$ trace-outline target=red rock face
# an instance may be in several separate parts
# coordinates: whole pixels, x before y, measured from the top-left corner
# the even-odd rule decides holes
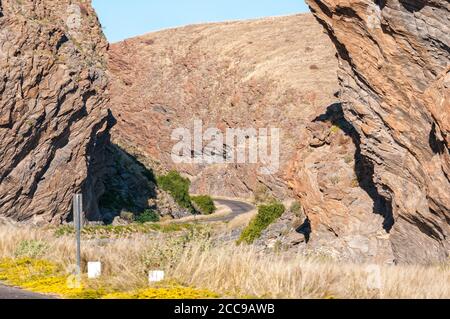
[[[449,180],[450,166],[449,155],[450,101],[449,96],[450,40],[449,19],[450,5],[448,1],[404,1],[400,0],[374,1],[307,0],[314,14],[330,35],[338,50],[340,62],[340,77],[345,116],[354,125],[360,137],[362,154],[373,164],[373,179],[378,193],[391,208],[384,212],[396,262],[429,262],[447,259],[450,249],[450,185]],[[392,210],[393,220],[388,216]]]
[[[73,194],[82,190],[85,194],[87,214],[93,218],[98,212],[93,189],[96,181],[96,170],[90,165],[95,162],[94,150],[107,127],[106,123],[107,113],[105,91],[107,87],[104,58],[107,46],[95,13],[88,1],[49,0],[17,1],[13,0],[1,0],[0,6],[0,214],[18,220],[59,223],[65,220],[69,213]]]

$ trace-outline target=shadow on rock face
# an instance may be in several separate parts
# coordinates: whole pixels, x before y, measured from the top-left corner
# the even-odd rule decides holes
[[[89,159],[88,177],[89,181],[82,189],[87,220],[91,222],[97,222],[102,221],[106,224],[111,224],[115,217],[119,216],[123,212],[127,212],[135,215],[139,215],[147,209],[152,209],[149,204],[149,200],[156,197],[156,180],[152,171],[148,169],[133,156],[111,142],[110,130],[116,124],[116,120],[110,110],[109,112],[106,129],[99,135],[92,138],[92,142],[90,146],[92,155]],[[73,220],[72,213],[67,221]]]
[[[432,127],[432,129],[430,133],[429,142],[431,148],[435,154],[443,154],[445,150],[446,146],[445,143],[442,138],[440,139],[438,139],[438,133],[437,128],[435,122]]]
[[[106,125],[100,134],[93,137],[89,146],[91,155],[88,159],[88,180],[82,188],[84,210],[87,222],[96,222],[124,224],[135,221],[137,216],[140,221],[150,219],[155,220],[161,217],[168,217],[176,219],[189,216],[190,212],[179,206],[170,194],[157,187],[157,179],[152,169],[141,162],[140,158],[135,156],[125,149],[127,145],[119,146],[112,142],[110,132],[112,127],[116,124],[116,120],[110,111]],[[73,216],[71,212],[65,222],[73,222]]]
[[[146,210],[156,208],[150,206],[149,200],[157,197],[156,186],[156,179],[152,171],[148,169],[133,156],[116,145],[111,144],[106,147],[106,156],[107,160],[106,167],[106,172],[102,179],[104,187],[104,191],[99,200],[99,206],[104,222],[107,224],[111,223],[115,217],[119,216],[124,211],[138,215]]]
[[[89,154],[93,154],[88,159],[88,180],[82,188],[81,192],[84,196],[84,207],[87,221],[92,222],[97,222],[101,221],[106,224],[110,224],[114,221],[115,217],[120,216],[122,212],[130,213],[135,216],[139,215],[148,209],[154,209],[151,204],[150,200],[156,198],[156,179],[152,171],[148,169],[133,156],[118,146],[111,142],[110,130],[117,123],[113,115],[109,110],[107,122],[107,126],[100,134],[92,137],[92,142],[88,146],[90,149]],[[72,221],[74,217],[70,214],[67,221]]]
[[[343,111],[342,104],[337,103],[328,107],[327,112],[314,120],[314,122],[330,122],[341,129],[347,136],[351,137],[356,147],[355,158],[355,173],[357,177],[359,185],[372,199],[374,203],[373,212],[380,215],[384,218],[383,228],[388,232],[393,228],[394,222],[391,201],[382,196],[379,192],[374,182],[374,164],[366,157],[361,154],[361,140],[359,134],[350,122],[347,121]]]
[[[296,232],[300,234],[303,234],[305,238],[305,242],[307,243],[309,242],[312,231],[312,228],[311,223],[309,219],[306,219],[303,224],[296,229]]]
[[[412,13],[417,12],[423,9],[427,3],[429,1],[425,0],[400,0],[401,5],[408,11]]]
[[[386,0],[376,0],[375,2],[381,10],[382,9],[386,6]]]

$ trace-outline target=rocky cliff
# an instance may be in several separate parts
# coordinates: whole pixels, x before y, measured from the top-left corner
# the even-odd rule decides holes
[[[396,262],[421,262],[425,263],[447,259],[450,248],[450,185],[449,181],[450,165],[449,151],[450,109],[450,74],[450,28],[450,2],[442,0],[419,1],[393,0],[381,1],[307,0],[314,14],[327,31],[338,51],[340,66],[339,77],[342,89],[341,97],[346,118],[357,130],[362,154],[373,168],[373,181],[376,188],[375,194],[383,199],[385,204],[379,211],[383,214]]]
[[[30,1],[0,0],[0,214],[19,220],[60,223],[69,216],[73,193],[83,191],[85,195],[86,210],[90,218],[95,218],[98,212],[94,189],[97,180],[95,164],[102,160],[97,155],[99,144],[107,131],[107,79],[105,75],[105,53],[108,45],[104,38],[95,13],[89,1],[57,0],[36,0]]]

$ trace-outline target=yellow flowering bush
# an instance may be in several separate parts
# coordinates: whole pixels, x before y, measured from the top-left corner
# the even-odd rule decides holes
[[[61,267],[47,261],[24,258],[18,260],[8,259],[0,259],[0,280],[8,284],[26,289],[33,292],[58,296],[71,299],[183,299],[218,298],[219,296],[213,292],[187,287],[183,287],[174,283],[168,283],[164,286],[150,288],[127,292],[112,291],[107,289],[90,288],[84,281],[78,288],[70,284],[70,277],[64,274]]]
[[[73,288],[69,285],[69,276],[65,275],[60,267],[50,262],[41,260],[37,260],[29,258],[23,258],[18,260],[8,259],[4,259],[0,260],[0,280],[12,285],[20,287],[34,292],[51,295],[56,295],[67,298],[84,299],[98,298],[102,294],[92,289],[84,289],[83,287]]]
[[[107,294],[103,299],[206,299],[219,298],[219,295],[216,294],[207,290],[201,290],[187,287],[175,286],[176,287],[158,288],[154,288],[142,289],[134,292],[120,293],[122,292]]]

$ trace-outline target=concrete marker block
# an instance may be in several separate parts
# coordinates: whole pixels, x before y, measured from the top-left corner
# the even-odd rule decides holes
[[[149,282],[151,283],[160,282],[164,280],[165,276],[165,272],[163,271],[150,271],[149,274]]]
[[[101,262],[88,262],[88,278],[91,279],[96,279],[100,277],[101,275]]]

